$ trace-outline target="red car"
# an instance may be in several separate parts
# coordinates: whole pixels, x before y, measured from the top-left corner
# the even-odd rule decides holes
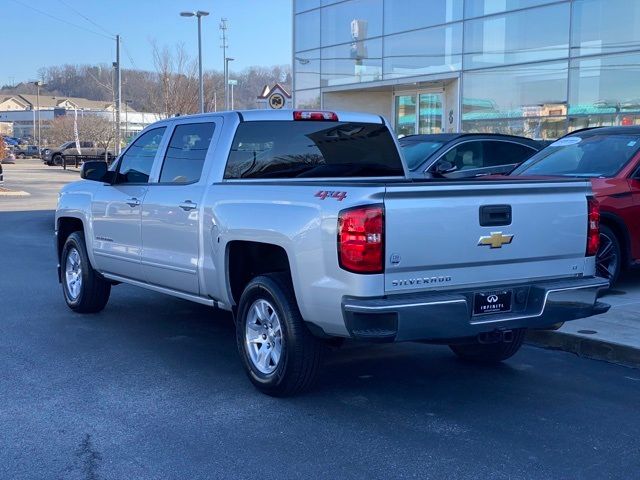
[[[533,156],[513,171],[510,175],[543,176],[564,176],[590,178],[595,196],[600,204],[601,212],[601,238],[600,247],[597,257],[597,275],[610,279],[613,286],[623,269],[640,265],[640,127],[631,127],[598,127],[578,131],[561,138]]]

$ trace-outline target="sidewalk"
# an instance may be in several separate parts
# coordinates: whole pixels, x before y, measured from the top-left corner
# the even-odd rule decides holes
[[[640,368],[640,272],[635,271],[628,274],[613,291],[606,293],[600,300],[611,305],[611,309],[606,314],[565,323],[558,331],[530,331],[527,337],[527,343],[547,348],[558,349],[574,353],[580,356],[602,360]]]

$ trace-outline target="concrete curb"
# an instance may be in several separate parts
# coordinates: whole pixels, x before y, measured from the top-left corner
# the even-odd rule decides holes
[[[612,342],[566,333],[559,331],[535,330],[530,330],[527,334],[526,343],[534,346],[556,350],[560,350],[572,353],[582,357],[605,361],[635,368],[640,368],[640,350],[629,346]]]

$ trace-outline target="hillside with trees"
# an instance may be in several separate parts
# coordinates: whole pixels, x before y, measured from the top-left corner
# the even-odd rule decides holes
[[[152,49],[155,71],[146,71],[131,69],[122,69],[122,99],[134,110],[162,113],[168,115],[196,113],[198,108],[198,89],[197,62],[187,54],[183,46],[179,45],[172,48],[159,46],[153,42]],[[57,95],[71,97],[80,97],[95,100],[112,101],[114,93],[113,84],[113,70],[110,65],[63,65],[43,68],[39,71],[39,78],[47,84],[40,94]],[[239,109],[256,108],[256,98],[265,86],[279,81],[286,89],[291,87],[291,72],[288,64],[268,67],[253,66],[239,72],[231,72],[230,78],[239,81],[234,88],[234,108]],[[208,71],[203,74],[205,90],[205,107],[207,111],[222,110],[224,106],[223,73],[218,71]],[[35,86],[30,83],[22,83],[13,87],[3,86],[0,90],[0,94],[35,93]]]

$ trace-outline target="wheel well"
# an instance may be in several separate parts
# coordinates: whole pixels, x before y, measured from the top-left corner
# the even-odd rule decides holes
[[[76,231],[83,231],[83,224],[81,220],[76,218],[68,217],[63,217],[58,220],[57,249],[58,257],[59,259],[61,254],[65,243],[70,234]]]
[[[282,247],[276,245],[257,242],[245,241],[233,241],[229,243],[227,253],[227,275],[233,299],[237,306],[241,295],[246,285],[256,276],[267,273],[280,272],[286,272],[290,277],[290,266],[286,252]]]
[[[601,220],[601,224],[611,229],[616,236],[620,244],[623,256],[622,266],[625,267],[631,263],[630,248],[630,241],[628,232],[622,220],[619,219],[614,216],[603,214]]]

